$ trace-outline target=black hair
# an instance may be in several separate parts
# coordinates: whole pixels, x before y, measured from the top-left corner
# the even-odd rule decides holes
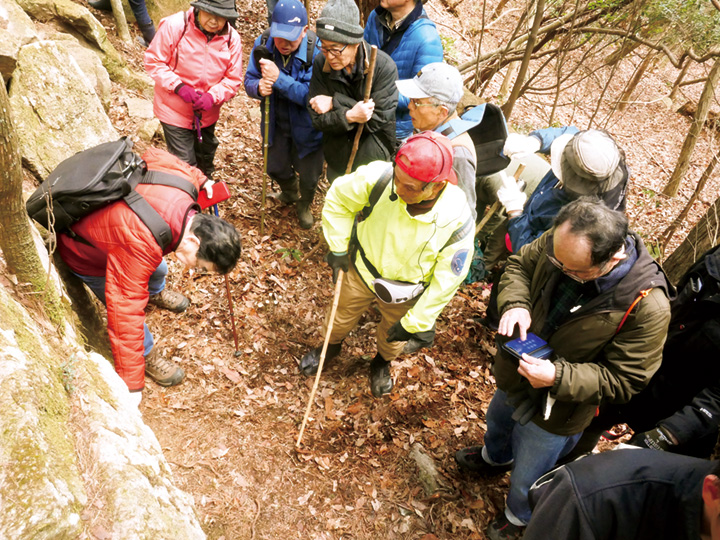
[[[598,266],[606,263],[623,247],[629,230],[628,219],[626,215],[620,211],[612,210],[605,206],[599,198],[592,196],[584,196],[564,206],[554,219],[554,226],[558,227],[568,221],[572,233],[586,237],[591,243],[591,260],[594,265]]]
[[[200,241],[197,258],[213,263],[221,274],[226,274],[234,268],[241,254],[241,236],[234,226],[222,219],[213,215],[199,213],[194,215],[190,230]]]

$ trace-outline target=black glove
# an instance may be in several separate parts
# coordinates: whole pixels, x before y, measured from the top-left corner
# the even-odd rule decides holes
[[[668,451],[672,447],[676,445],[668,431],[660,426],[648,431],[635,434],[628,442],[628,444],[639,447],[664,451]]]
[[[411,354],[424,347],[430,347],[434,344],[435,329],[434,325],[430,330],[421,332],[411,333],[404,329],[398,320],[389,330],[386,342],[403,341],[407,342],[402,351],[403,354]]]
[[[536,414],[541,413],[546,401],[548,393],[547,389],[537,389],[529,387],[529,383],[527,390],[514,395],[508,398],[510,405],[516,409],[511,416],[519,425],[523,426],[529,422]]]
[[[329,252],[326,257],[326,261],[333,270],[333,283],[336,283],[340,270],[346,273],[349,269],[349,256],[347,252],[344,254],[338,254],[331,252]]]

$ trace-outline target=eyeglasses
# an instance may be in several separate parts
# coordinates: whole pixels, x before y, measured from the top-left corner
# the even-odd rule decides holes
[[[341,55],[348,46],[350,44],[346,44],[345,46],[339,49],[329,49],[323,46],[320,47],[321,51],[327,55],[331,55],[337,57]]]
[[[552,255],[548,253],[546,255],[549,261],[564,274],[576,281],[583,284],[596,279],[601,276],[606,272],[607,268],[611,261],[608,261],[599,267],[585,270],[571,270],[566,268],[564,264],[557,259]],[[582,275],[586,275],[586,278],[580,277]]]
[[[413,98],[409,99],[409,104],[416,108],[423,107],[434,107],[436,108],[440,106],[440,105],[433,103],[419,103],[417,99]]]

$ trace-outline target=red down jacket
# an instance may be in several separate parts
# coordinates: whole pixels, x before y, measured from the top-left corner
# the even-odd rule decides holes
[[[181,238],[185,222],[194,213],[192,197],[180,189],[159,185],[139,185],[137,189],[170,226],[173,234],[173,244],[163,253],[150,231],[133,211],[123,201],[118,201],[83,218],[72,227],[75,233],[90,242],[92,247],[63,234],[58,235],[58,249],[62,258],[75,273],[90,276],[105,276],[108,330],[116,371],[131,391],[144,388],[143,325],[145,318],[144,310],[149,298],[148,286],[149,278],[161,262],[164,255],[174,250]],[[163,150],[151,148],[142,156],[150,169],[170,173],[187,179],[200,189],[206,178],[200,171]]]

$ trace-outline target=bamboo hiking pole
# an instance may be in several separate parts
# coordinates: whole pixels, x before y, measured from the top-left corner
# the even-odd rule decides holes
[[[263,98],[264,104],[264,129],[263,152],[263,160],[264,164],[262,189],[261,196],[261,209],[260,232],[261,239],[264,233],[267,188],[268,172],[267,174],[268,166],[267,160],[268,150],[269,124],[270,108],[270,96],[266,96]]]
[[[369,65],[369,72],[365,82],[364,97],[363,102],[367,103],[370,98],[377,54],[377,46],[373,45],[371,49]],[[350,157],[346,169],[345,174],[349,174],[351,172],[353,163],[358,150],[360,138],[365,124],[363,123],[358,126],[355,136]]]
[[[481,220],[477,225],[475,231],[476,236],[480,231],[491,218],[499,209],[502,206],[499,200],[495,202],[485,214]],[[526,167],[527,166],[523,164],[519,164],[519,165],[513,176],[516,181],[519,181],[520,176]]]
[[[305,428],[319,383],[320,378],[324,363],[325,357],[329,342],[338,305],[340,292],[344,273],[342,270],[338,274],[337,281],[335,285],[334,296],[328,325],[321,353],[317,372],[306,410],[296,444],[296,448],[300,447]]]

